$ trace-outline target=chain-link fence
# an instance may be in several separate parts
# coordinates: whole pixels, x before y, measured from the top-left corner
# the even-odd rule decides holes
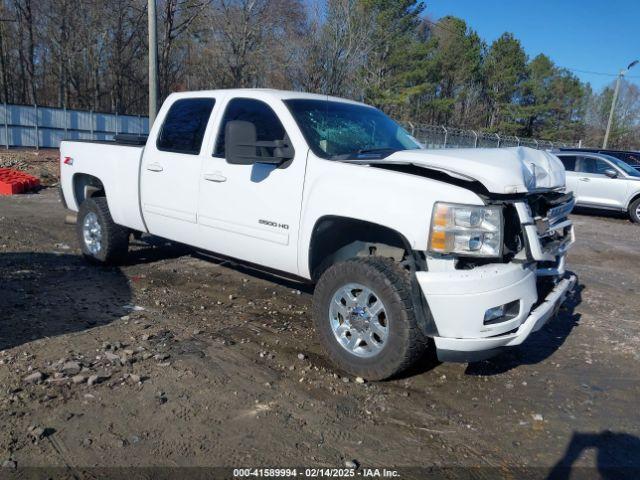
[[[491,148],[525,146],[538,149],[549,149],[561,147],[577,147],[579,144],[557,141],[553,141],[504,135],[493,133],[449,127],[403,122],[402,126],[427,148]]]

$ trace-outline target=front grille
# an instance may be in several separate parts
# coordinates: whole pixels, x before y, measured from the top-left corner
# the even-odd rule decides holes
[[[552,234],[548,234],[540,238],[541,247],[544,254],[554,254],[561,251],[571,240],[570,234],[571,228],[570,226],[562,228],[564,229],[554,231]]]
[[[551,262],[557,267],[559,260],[573,240],[573,228],[568,216],[574,205],[573,195],[556,192],[548,192],[535,194],[503,202],[495,202],[503,207],[504,228],[503,253],[502,258],[468,258],[462,257],[457,259],[456,270],[472,269],[482,265],[493,263],[508,263],[514,260],[524,261]]]
[[[556,218],[560,215],[566,217],[573,207],[574,198],[572,193],[547,192],[547,193],[536,194],[527,196],[526,201],[530,208],[534,218],[541,217],[548,217],[550,216]],[[572,205],[568,208],[568,204]]]
[[[564,250],[567,245],[572,241],[571,235],[572,225],[568,217],[575,204],[575,200],[572,193],[567,194],[550,193],[536,195],[527,199],[527,204],[530,208],[535,225],[542,253],[552,255],[554,255]]]
[[[570,213],[573,209],[575,204],[575,200],[572,195],[567,201],[559,205],[553,207],[548,210],[547,214],[547,218],[551,226],[552,226],[562,221],[567,218]]]

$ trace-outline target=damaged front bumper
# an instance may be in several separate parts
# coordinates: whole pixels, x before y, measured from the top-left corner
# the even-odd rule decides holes
[[[540,304],[531,309],[537,299],[535,273],[525,273],[523,279],[513,286],[469,295],[441,295],[436,298],[432,295],[427,295],[427,301],[440,304],[440,316],[432,311],[439,333],[443,329],[446,334],[454,325],[451,320],[459,320],[467,324],[452,336],[438,336],[434,337],[438,358],[442,361],[458,361],[465,362],[482,360],[498,353],[500,348],[520,345],[531,333],[540,329],[550,318],[554,317],[559,308],[575,285],[576,277],[572,275],[561,280]],[[495,306],[505,304],[505,299],[514,298],[519,304],[519,314],[513,318],[496,324],[492,328],[484,323],[484,313]],[[496,333],[497,329],[502,330],[507,329],[506,333]],[[442,308],[445,302],[449,304],[449,308]]]
[[[540,219],[533,219],[530,211],[523,202],[515,205],[526,239],[526,257],[511,262],[485,265],[465,270],[458,270],[453,267],[416,273],[416,278],[428,305],[438,335],[433,336],[440,361],[476,361],[491,357],[499,352],[501,348],[519,345],[532,333],[540,329],[548,320],[554,316],[576,283],[576,276],[565,274],[565,263],[566,253],[574,241],[573,227],[564,212],[563,220],[545,219],[549,230],[563,228],[564,240],[549,243],[549,233],[535,226]],[[538,285],[542,278],[551,279],[555,284],[545,298],[539,298]]]

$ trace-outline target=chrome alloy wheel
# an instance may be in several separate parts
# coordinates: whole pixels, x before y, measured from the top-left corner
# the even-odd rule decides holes
[[[361,357],[372,357],[379,353],[387,341],[389,329],[386,309],[380,298],[369,288],[357,283],[349,283],[336,291],[332,297],[329,312],[329,320],[335,337],[339,344],[351,354]]]
[[[636,208],[635,212],[636,218],[640,219],[640,204],[638,204],[638,206]]]
[[[84,242],[87,249],[91,254],[95,255],[99,253],[102,247],[102,229],[97,216],[94,212],[90,212],[83,218],[83,227],[82,229]]]

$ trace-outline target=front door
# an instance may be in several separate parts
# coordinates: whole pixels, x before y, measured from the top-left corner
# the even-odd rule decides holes
[[[209,250],[297,275],[297,247],[299,224],[307,154],[306,144],[298,130],[291,127],[286,131],[281,119],[286,118],[291,126],[294,119],[281,101],[270,106],[260,100],[249,98],[232,98],[226,105],[211,154],[203,158],[200,182],[200,195],[198,219],[201,237]],[[250,165],[229,164],[225,157],[225,123],[234,120],[246,121],[255,124],[258,142],[283,140],[293,147],[295,157],[278,166],[258,163]],[[258,147],[256,155],[267,156],[272,154],[268,148]]]
[[[581,204],[607,208],[626,209],[627,186],[626,182],[619,178],[612,178],[603,173],[607,170],[612,170],[617,171],[612,165],[603,159],[585,156],[578,158],[576,166],[578,185],[578,195]]]
[[[573,192],[577,202],[578,200],[578,190],[579,180],[578,182],[579,175],[576,171],[576,163],[577,157],[572,155],[558,155],[565,168],[566,172],[566,192]]]
[[[158,142],[151,142],[145,149],[142,161],[141,174],[141,205],[147,227],[150,232],[165,238],[192,244],[197,236],[197,213],[198,191],[201,167],[201,149],[206,128],[215,102],[214,98],[189,98],[179,99],[168,105],[163,106],[163,110],[168,107],[168,111],[161,126],[153,128],[151,135],[156,137]]]

